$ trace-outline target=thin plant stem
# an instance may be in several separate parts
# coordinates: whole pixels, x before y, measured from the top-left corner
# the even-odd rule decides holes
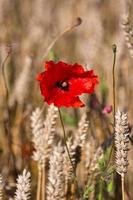
[[[48,54],[49,52],[58,40],[59,39],[65,34],[70,31],[74,28],[78,26],[82,23],[82,20],[79,16],[76,20],[76,22],[75,22],[71,25],[69,26],[58,35],[57,35],[53,41],[51,43],[46,50],[45,54],[44,54],[42,59],[44,62],[44,60]]]
[[[42,175],[42,169],[40,164],[38,164],[38,176],[37,189],[37,195],[36,200],[40,200],[41,194],[41,189]]]
[[[65,186],[64,192],[65,190],[64,200],[69,200],[70,187],[70,183],[66,183]]]
[[[116,58],[116,54],[117,46],[114,44],[112,47],[114,57],[113,62],[112,75],[113,81],[112,79],[113,85],[113,108],[114,106],[113,113],[113,124],[115,128],[115,120],[116,106],[116,100],[115,85],[115,68]]]
[[[16,174],[17,170],[16,167],[15,162],[16,164],[14,153],[12,147],[12,138],[11,134],[10,121],[10,110],[8,104],[9,93],[6,79],[5,70],[6,63],[11,53],[11,48],[9,48],[9,51],[8,49],[7,54],[4,59],[1,65],[1,74],[2,76],[5,89],[5,95],[4,93],[5,97],[5,117],[3,121],[4,121],[5,134],[8,139],[8,143],[9,151],[10,152],[9,155],[9,160],[12,159],[12,165]]]
[[[111,160],[112,154],[113,156],[114,148],[114,138],[115,124],[115,120],[116,106],[116,97],[115,86],[116,88],[115,81],[115,71],[116,57],[117,48],[116,44],[114,44],[112,45],[113,55],[113,59],[112,74],[112,81],[113,95],[113,141],[110,152],[109,158],[106,169],[107,170]]]
[[[121,180],[122,188],[122,200],[125,200],[125,195],[124,182],[124,172],[121,176]]]
[[[10,55],[10,53],[8,52],[1,65],[1,71],[3,79],[5,90],[5,96],[6,100],[5,103],[7,104],[9,94],[6,80],[5,73],[5,65]]]
[[[73,169],[73,172],[75,176],[75,169],[72,162],[71,157],[67,143],[67,141],[65,129],[63,121],[61,114],[61,112],[59,108],[58,109],[59,115],[62,127],[63,131],[64,141],[67,152],[69,159],[70,162]]]
[[[45,174],[46,176],[45,172],[46,168],[45,167],[45,163],[42,167],[42,183],[41,188],[42,186],[41,190],[42,192],[41,197],[42,195],[42,200],[45,200],[45,194],[46,196],[45,192],[45,188],[46,184],[45,182],[46,178]]]
[[[71,195],[70,200],[74,200],[75,198],[75,192],[76,190],[75,185],[76,184],[72,183],[71,188]]]
[[[73,169],[74,180],[76,181],[76,185],[78,190],[78,194],[80,195],[80,199],[82,200],[82,195],[80,190],[78,186],[78,182],[75,170],[74,165],[73,165],[71,157],[67,143],[67,141],[65,129],[62,117],[60,109],[58,108],[59,115],[62,127],[63,131],[64,141],[67,152],[69,159],[70,162]]]

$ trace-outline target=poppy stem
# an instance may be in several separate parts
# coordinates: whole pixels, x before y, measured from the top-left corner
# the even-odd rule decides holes
[[[65,145],[67,152],[71,165],[73,169],[74,180],[76,181],[76,185],[78,190],[78,193],[81,199],[82,200],[82,195],[80,190],[78,186],[78,182],[75,170],[74,165],[73,165],[71,157],[67,143],[67,139],[64,125],[61,113],[60,109],[58,108],[59,115],[61,123],[62,126],[64,139]]]
[[[67,152],[71,165],[72,166],[74,175],[75,175],[75,171],[72,161],[71,157],[67,143],[67,141],[65,129],[62,117],[60,109],[58,108],[59,115],[62,127],[63,131],[64,141]]]

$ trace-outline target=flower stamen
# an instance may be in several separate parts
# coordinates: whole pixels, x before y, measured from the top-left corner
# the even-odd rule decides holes
[[[68,91],[69,87],[69,83],[65,81],[61,81],[59,82],[58,83],[57,81],[56,86],[63,90]]]

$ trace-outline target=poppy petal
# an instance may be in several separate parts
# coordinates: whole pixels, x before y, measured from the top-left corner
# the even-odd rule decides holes
[[[70,107],[70,106],[75,107],[80,107],[84,106],[83,102],[79,99],[79,95],[83,93],[87,93],[89,94],[93,93],[95,87],[98,82],[98,77],[94,74],[93,70],[88,71],[84,71],[84,68],[80,65],[76,63],[73,65],[65,63],[61,61],[57,62],[59,63],[54,63],[53,61],[49,61],[45,63],[45,65],[46,71],[39,74],[37,78],[38,81],[39,79],[41,92],[44,97],[45,100],[48,104],[55,103],[53,104],[59,107],[63,106]],[[64,82],[66,87],[64,87]]]

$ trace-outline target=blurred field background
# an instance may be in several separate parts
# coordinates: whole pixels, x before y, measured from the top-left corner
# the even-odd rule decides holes
[[[34,147],[32,143],[32,134],[30,117],[33,110],[37,107],[42,108],[44,103],[36,77],[39,72],[44,70],[42,63],[55,58],[70,63],[80,63],[88,69],[94,69],[99,78],[100,82],[96,89],[95,94],[85,98],[86,104],[86,108],[80,109],[62,109],[62,113],[66,128],[70,135],[76,135],[77,131],[77,125],[83,113],[87,111],[89,126],[87,134],[88,154],[94,157],[95,153],[99,146],[108,146],[111,137],[113,118],[112,112],[103,114],[102,110],[108,105],[113,106],[112,85],[112,68],[113,58],[112,45],[116,43],[117,47],[116,70],[115,69],[116,82],[116,108],[128,113],[129,122],[131,127],[133,123],[133,32],[133,11],[133,4],[132,0],[119,0],[117,1],[111,0],[33,0],[0,0],[0,60],[1,66],[8,53],[9,55],[4,68],[5,72],[8,89],[8,93],[6,93],[2,72],[0,75],[0,171],[4,178],[5,199],[13,196],[15,187],[14,183],[18,174],[26,167],[31,173],[32,181],[32,200],[36,192],[37,182],[37,166],[35,161],[31,158]],[[130,141],[129,162],[128,172],[126,176],[126,199],[133,200],[133,193],[132,189],[133,179],[133,147]],[[116,199],[121,200],[119,188],[120,190],[119,177],[114,182],[114,188],[108,194],[104,191],[101,196],[96,197],[96,192],[93,196],[86,199]],[[51,42],[63,31],[74,23],[78,16],[82,19],[81,25],[74,28],[58,39],[46,57],[44,57]],[[84,174],[85,170],[83,165],[86,159],[83,152],[83,157],[77,169],[80,187],[85,188],[86,182]],[[59,120],[57,120],[56,135],[61,135],[62,131]],[[44,116],[45,118],[48,107],[45,102]],[[96,186],[94,191],[99,191]]]

